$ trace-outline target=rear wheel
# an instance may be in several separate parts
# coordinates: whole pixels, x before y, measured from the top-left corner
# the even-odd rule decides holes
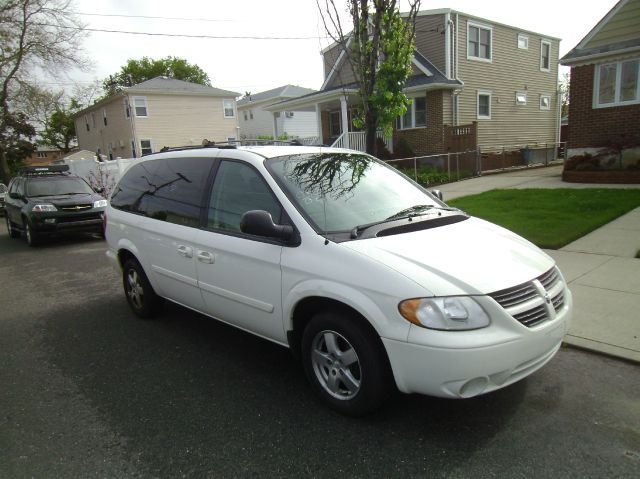
[[[358,320],[340,311],[328,311],[316,314],[304,330],[302,341],[302,357],[307,378],[318,395],[332,408],[344,414],[358,416],[369,413],[380,407],[388,397],[392,387],[392,377],[383,347],[374,333],[360,324]]]
[[[148,319],[157,315],[161,310],[164,300],[155,293],[144,271],[139,263],[132,259],[130,259],[125,262],[123,269],[123,284],[124,290],[128,303],[135,314],[141,318]]]
[[[11,222],[7,213],[5,211],[5,215],[6,225],[8,233],[11,238],[17,238],[20,236],[20,232],[16,230],[13,226],[12,222]]]

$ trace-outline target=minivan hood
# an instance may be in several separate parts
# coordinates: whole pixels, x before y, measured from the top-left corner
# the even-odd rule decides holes
[[[95,201],[102,199],[99,195],[88,193],[78,193],[70,195],[57,195],[33,197],[30,199],[35,202],[50,203],[58,207],[72,206],[80,204],[91,204]]]
[[[343,242],[342,245],[382,263],[421,285],[435,296],[478,294],[487,294],[517,285],[533,279],[547,271],[554,265],[553,259],[527,240],[503,228],[475,217],[460,222],[413,232],[360,240]]]

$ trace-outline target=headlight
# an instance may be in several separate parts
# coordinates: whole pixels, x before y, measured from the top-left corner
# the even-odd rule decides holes
[[[57,208],[52,204],[37,204],[33,206],[32,211],[33,212],[37,213],[44,212],[52,212],[57,211]]]
[[[441,297],[437,298],[408,299],[399,304],[399,310],[402,316],[412,323],[425,328],[440,330],[469,330],[482,328],[490,325],[490,318],[480,305],[470,297]]]
[[[102,200],[98,200],[93,203],[93,207],[96,208],[106,207],[107,205],[107,200],[103,199]]]

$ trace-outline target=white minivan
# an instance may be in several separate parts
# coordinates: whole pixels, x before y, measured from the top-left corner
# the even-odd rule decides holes
[[[453,398],[469,398],[512,384],[539,369],[558,352],[572,314],[572,296],[554,260],[528,241],[507,230],[447,206],[439,198],[383,162],[357,151],[319,147],[285,146],[211,146],[178,148],[147,156],[129,168],[115,187],[106,214],[107,254],[122,275],[125,295],[134,313],[145,318],[155,315],[166,299],[290,348],[301,359],[311,386],[326,403],[344,414],[361,415],[379,407],[392,390]]]

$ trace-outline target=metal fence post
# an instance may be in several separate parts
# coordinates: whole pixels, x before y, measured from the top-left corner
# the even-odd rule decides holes
[[[413,158],[414,162],[414,178],[416,182],[418,181],[417,174],[417,157],[415,157]]]
[[[447,152],[447,172],[449,180],[450,182],[451,180],[450,161],[450,152]]]
[[[457,181],[461,180],[460,179],[460,173],[459,156],[459,152],[456,152],[456,165]]]

